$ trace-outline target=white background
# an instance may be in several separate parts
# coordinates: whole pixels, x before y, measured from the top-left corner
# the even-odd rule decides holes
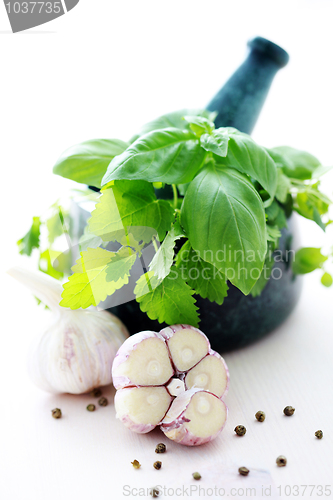
[[[163,113],[186,107],[203,107],[245,58],[247,40],[256,35],[267,37],[287,50],[291,56],[290,63],[276,77],[252,137],[267,147],[286,144],[312,152],[326,165],[332,164],[333,73],[332,68],[333,37],[332,32],[333,4],[330,0],[274,1],[133,1],[81,0],[77,7],[61,18],[28,32],[11,34],[4,4],[0,5],[1,92],[0,96],[2,208],[1,255],[1,335],[0,364],[2,387],[0,418],[0,496],[6,500],[83,499],[98,497],[102,499],[122,498],[121,485],[138,480],[128,463],[134,458],[154,460],[153,445],[162,436],[135,436],[115,422],[112,405],[94,414],[85,413],[86,397],[51,397],[34,388],[26,376],[25,366],[26,352],[33,336],[47,319],[30,294],[2,272],[16,264],[31,266],[31,261],[17,255],[16,240],[26,232],[34,215],[39,215],[74,184],[52,174],[52,166],[61,152],[71,145],[90,138],[116,137],[126,140],[145,122]],[[218,459],[234,467],[246,465],[269,470],[277,484],[332,484],[332,408],[330,401],[333,378],[331,359],[333,340],[332,291],[319,286],[319,273],[306,277],[302,299],[295,312],[282,328],[256,345],[225,357],[231,368],[232,385],[228,400],[230,419],[222,438],[202,449],[186,450],[174,445],[165,460],[173,472],[190,463],[195,468]],[[301,221],[303,244],[308,245],[332,244],[332,229],[324,240],[321,230]],[[251,417],[259,408],[271,413],[271,428],[267,419],[260,435]],[[254,429],[242,440],[235,440],[231,429],[238,423],[246,423]],[[156,476],[148,465],[139,472],[141,483],[157,482]],[[299,411],[287,422],[280,414],[285,404],[294,404]],[[60,404],[67,417],[58,422],[50,418],[49,409]],[[291,460],[286,469],[275,468],[275,457],[281,453],[289,454]],[[322,425],[326,438],[320,442],[313,439],[313,432]],[[324,181],[326,193],[332,194],[333,176],[329,174]],[[166,466],[157,479],[170,480]]]

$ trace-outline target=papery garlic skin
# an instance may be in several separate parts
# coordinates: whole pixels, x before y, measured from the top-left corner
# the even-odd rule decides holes
[[[106,311],[71,311],[65,310],[56,319],[46,332],[42,334],[35,344],[31,352],[28,367],[29,374],[34,383],[41,388],[49,392],[79,394],[88,392],[94,388],[112,383],[111,369],[112,363],[118,349],[126,337],[124,326],[116,317]]]
[[[127,329],[120,320],[107,311],[87,310],[69,310],[59,306],[62,290],[61,283],[41,272],[32,272],[19,268],[13,268],[8,273],[24,284],[51,309],[53,316],[50,326],[35,340],[30,351],[28,366],[29,375],[37,386],[49,392],[77,394],[85,393],[97,387],[112,383],[111,367],[117,351],[129,335]]]

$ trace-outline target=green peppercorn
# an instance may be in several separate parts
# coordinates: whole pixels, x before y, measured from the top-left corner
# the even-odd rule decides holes
[[[315,432],[315,436],[319,439],[322,439],[323,437],[323,431],[321,430],[319,430]]]
[[[238,470],[239,474],[245,476],[247,476],[248,475],[250,471],[245,467],[240,467]]]
[[[156,487],[152,488],[150,491],[150,495],[154,498],[158,498],[160,493],[159,489]]]
[[[94,404],[90,404],[85,408],[90,412],[96,411],[95,410],[96,408]]]
[[[166,445],[164,443],[160,443],[156,446],[155,453],[165,453],[166,451]]]
[[[108,405],[108,401],[105,397],[101,397],[98,402],[99,405],[104,407]]]
[[[235,432],[238,436],[242,436],[245,435],[246,431],[246,429],[243,425],[240,425],[236,426],[234,430]]]
[[[101,396],[102,394],[102,392],[100,388],[96,388],[94,389],[90,392],[90,396],[92,397],[96,397],[96,398]]]
[[[141,466],[141,465],[138,460],[135,459],[132,463],[131,461],[131,463],[135,469],[139,469]]]
[[[200,480],[201,478],[201,477],[200,473],[196,472],[195,471],[192,475],[195,480]]]
[[[283,467],[286,466],[287,462],[287,461],[286,457],[281,455],[277,457],[276,462],[279,467]]]
[[[61,418],[62,414],[61,409],[57,408],[56,408],[52,410],[51,411],[52,417],[56,419],[57,419]]]
[[[153,467],[157,470],[161,469],[162,465],[162,462],[160,461],[156,461],[155,463],[154,461]]]
[[[283,411],[286,416],[292,416],[294,414],[295,410],[295,408],[291,406],[286,406]]]
[[[265,413],[263,411],[259,411],[255,414],[255,418],[260,422],[263,422],[265,419]]]

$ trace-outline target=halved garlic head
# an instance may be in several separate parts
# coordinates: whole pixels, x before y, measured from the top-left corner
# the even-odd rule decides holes
[[[186,325],[174,325],[158,332],[147,331],[138,333],[126,340],[119,350],[113,363],[112,374],[114,385],[118,390],[115,397],[115,406],[118,418],[130,429],[139,433],[145,433],[160,425],[166,436],[182,444],[190,446],[202,444],[215,438],[223,428],[227,417],[227,408],[221,399],[227,389],[229,377],[226,365],[222,357],[211,349],[207,337],[199,329]]]

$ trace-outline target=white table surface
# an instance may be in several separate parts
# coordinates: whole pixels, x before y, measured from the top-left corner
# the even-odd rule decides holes
[[[283,325],[267,337],[251,346],[225,355],[231,377],[230,391],[226,399],[229,410],[228,422],[221,435],[211,443],[200,447],[188,448],[169,441],[158,429],[147,435],[138,435],[128,430],[116,418],[113,404],[114,388],[103,388],[103,392],[111,404],[92,413],[86,411],[86,405],[94,400],[88,395],[51,395],[34,387],[26,374],[26,356],[32,337],[48,321],[50,313],[39,308],[27,290],[22,288],[7,275],[4,279],[10,300],[2,313],[5,317],[5,327],[2,331],[3,348],[0,353],[2,382],[0,475],[2,498],[7,500],[110,499],[126,498],[123,494],[123,487],[149,487],[155,485],[185,484],[193,471],[203,471],[208,465],[221,471],[220,486],[236,479],[238,466],[247,466],[256,477],[256,469],[268,471],[276,486],[317,485],[331,485],[333,481],[332,465],[333,455],[332,421],[333,351],[333,324],[332,291],[325,289],[318,282],[318,276],[306,276],[302,297],[295,311]],[[166,455],[155,455],[155,444],[166,441],[168,449]],[[245,425],[248,431],[244,437],[237,437],[232,429],[239,424]],[[285,468],[278,468],[274,461],[280,453],[287,457],[288,463]],[[258,423],[253,416],[259,408],[267,413],[265,423]],[[63,416],[59,421],[51,417],[50,410],[55,407],[62,408]],[[282,409],[289,404],[296,408],[295,414],[289,418],[283,415]],[[163,468],[159,471],[153,470],[152,463],[158,459],[162,460]],[[142,463],[142,469],[134,470],[130,462],[135,458]],[[323,429],[324,438],[320,441],[314,437],[314,431]],[[258,481],[252,478],[257,488],[261,488],[260,475]],[[316,498],[317,488],[311,497],[306,494],[302,498]],[[241,478],[240,487],[247,486],[245,478]]]

